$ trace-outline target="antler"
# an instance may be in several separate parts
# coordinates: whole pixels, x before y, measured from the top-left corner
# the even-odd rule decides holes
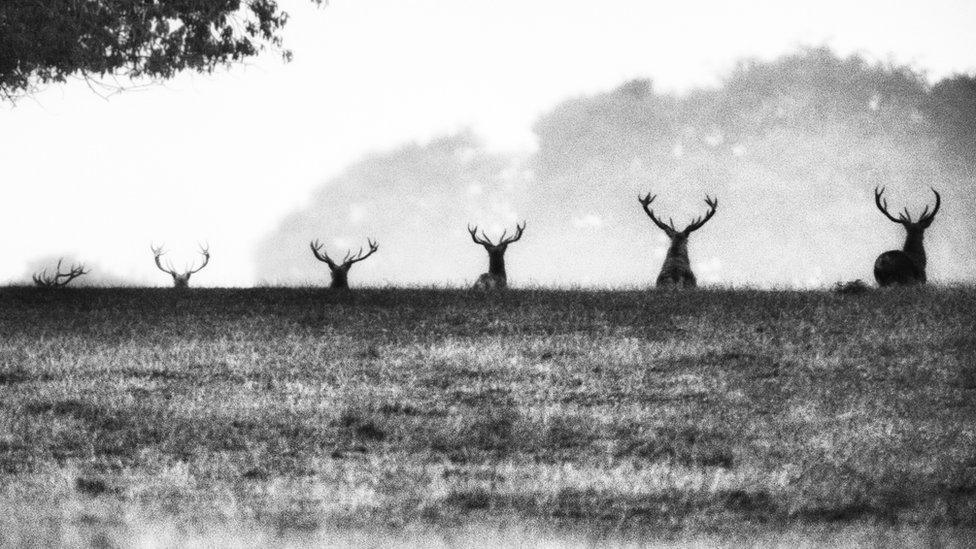
[[[669,218],[670,226],[665,224],[657,218],[649,206],[656,198],[656,195],[652,196],[649,192],[646,196],[642,197],[638,194],[638,199],[642,206],[645,212],[655,224],[669,236],[671,236],[677,232],[674,226],[672,219]]]
[[[911,223],[910,217],[908,215],[907,209],[896,218],[889,213],[887,207],[887,200],[882,198],[882,196],[885,190],[885,187],[876,187],[874,191],[875,197],[875,202],[878,209],[890,220],[896,223],[903,224]]]
[[[506,245],[517,241],[521,238],[523,233],[526,226],[526,222],[524,220],[520,225],[516,223],[516,230],[514,235],[510,238],[506,238],[507,229],[503,230],[502,235],[499,240],[499,246]]]
[[[378,244],[370,238],[367,238],[369,249],[367,253],[363,254],[363,250],[361,247],[355,256],[351,256],[348,251],[345,258],[344,257],[343,265],[351,265],[357,262],[364,260],[374,253],[378,250]]]
[[[310,242],[310,247],[316,259],[323,262],[327,263],[330,268],[334,270],[338,267],[323,249],[323,244],[317,239]]]
[[[934,188],[930,187],[936,198],[936,202],[933,210],[929,214],[928,209],[928,205],[925,206],[919,218],[918,223],[922,228],[928,228],[933,221],[936,214],[939,210],[941,203],[941,198],[938,192]]]
[[[368,242],[368,251],[364,253],[362,246],[354,256],[350,250],[346,253],[341,265],[337,265],[329,256],[318,239],[310,242],[310,247],[315,257],[320,261],[327,263],[331,270],[350,266],[355,263],[366,259],[378,250],[378,243],[369,237]]]
[[[638,199],[646,213],[654,223],[670,237],[672,237],[679,232],[674,225],[673,219],[669,218],[667,225],[657,218],[651,209],[650,204],[656,199],[656,195],[652,196],[649,192],[646,196],[642,197],[638,196]],[[712,198],[706,194],[705,202],[710,208],[708,212],[703,216],[696,218],[681,232],[686,235],[700,228],[709,221],[716,211],[719,200]]]
[[[162,265],[160,257],[166,253],[163,246],[156,247],[151,244],[151,249],[154,255],[155,264],[157,265],[158,269],[172,276],[177,276],[177,274],[173,268],[171,263],[168,263],[169,268],[166,268]]]
[[[476,224],[473,228],[468,224],[468,231],[471,236],[473,241],[477,244],[485,246],[494,246],[494,245],[484,232],[482,229],[482,236],[478,238],[477,233],[478,228]]]
[[[520,224],[516,223],[516,230],[513,236],[507,238],[507,229],[504,230],[497,244],[492,242],[487,236],[483,229],[480,238],[477,234],[478,228],[477,226],[472,227],[468,225],[468,231],[475,243],[488,247],[494,247],[505,246],[517,241],[521,238],[527,223],[524,221]]]
[[[713,199],[706,194],[705,203],[711,208],[703,217],[695,218],[686,228],[684,232],[688,234],[698,229],[710,220],[715,213],[717,208],[718,202],[717,198]]]
[[[198,268],[191,270],[187,270],[184,274],[193,274],[198,272],[208,265],[210,257],[208,244],[199,245],[200,249],[200,253],[203,255],[204,259],[203,263]]]
[[[174,277],[182,275],[176,271],[171,262],[167,261],[167,265],[165,268],[161,262],[161,258],[166,252],[163,246],[157,247],[151,244],[151,249],[154,255],[154,259],[157,266],[160,270]],[[190,269],[189,265],[186,266],[182,276],[186,276],[194,274],[206,267],[209,262],[210,257],[208,245],[200,244],[200,252],[204,258],[203,263],[198,267],[194,269]]]
[[[84,264],[77,266],[73,265],[67,273],[61,273],[61,266],[64,258],[60,258],[57,264],[56,270],[54,275],[48,276],[45,268],[41,273],[36,273],[31,277],[36,285],[42,287],[62,287],[67,285],[76,278],[89,273],[91,271],[86,271]]]
[[[930,226],[941,205],[941,198],[939,194],[935,189],[930,187],[936,198],[936,203],[933,210],[929,213],[929,206],[926,205],[917,221],[913,221],[906,206],[898,215],[898,218],[893,217],[887,210],[887,200],[882,197],[886,187],[876,187],[874,192],[876,205],[881,212],[890,220],[903,225],[916,224],[924,228]]]

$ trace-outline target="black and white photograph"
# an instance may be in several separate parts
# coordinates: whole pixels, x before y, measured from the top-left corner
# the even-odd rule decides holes
[[[976,546],[976,3],[971,0],[687,0],[0,0],[0,547],[107,548],[962,548]]]

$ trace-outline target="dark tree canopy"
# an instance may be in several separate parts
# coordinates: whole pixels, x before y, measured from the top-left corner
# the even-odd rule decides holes
[[[287,14],[280,9],[275,0],[2,0],[0,4],[0,97],[9,98],[34,89],[39,84],[62,81],[73,75],[100,77],[118,75],[136,78],[166,79],[186,70],[209,72],[218,66],[240,61],[255,55],[267,46],[281,47],[280,32],[287,20]],[[310,0],[318,5],[323,0]]]

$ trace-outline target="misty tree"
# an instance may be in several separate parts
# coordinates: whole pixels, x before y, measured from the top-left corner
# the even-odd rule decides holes
[[[291,53],[283,49],[280,32],[287,22],[287,14],[272,0],[16,0],[0,2],[0,98],[10,100],[35,90],[42,84],[65,81],[70,75],[88,79],[120,76],[136,79],[168,79],[183,71],[212,72],[215,68],[249,58],[269,47],[280,50],[287,60]],[[320,5],[324,0],[309,0]]]
[[[956,166],[976,172],[976,76],[957,75],[940,81],[933,86],[923,105],[923,109],[926,115],[934,124],[934,128],[947,153],[955,160],[961,164]]]
[[[957,75],[935,83],[922,106],[926,118],[932,122],[930,130],[940,146],[940,152],[948,169],[952,174],[953,188],[948,189],[956,212],[976,212],[976,76]],[[976,238],[976,215],[962,215],[954,222],[962,227],[964,238],[951,240],[951,251],[961,260],[976,261],[973,243]]]

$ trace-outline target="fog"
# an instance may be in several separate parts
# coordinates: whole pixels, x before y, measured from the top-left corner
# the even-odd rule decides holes
[[[874,207],[873,188],[884,185],[892,212],[908,207],[915,215],[934,200],[929,185],[942,193],[942,208],[926,235],[929,281],[949,283],[976,279],[976,121],[976,79],[952,76],[932,85],[914,68],[839,55],[826,48],[804,48],[772,60],[744,59],[714,87],[690,89],[680,94],[658,91],[651,80],[629,80],[611,91],[572,98],[550,108],[534,123],[535,150],[516,153],[490,151],[474,132],[465,131],[368,155],[322,184],[305,206],[289,215],[258,247],[255,268],[259,282],[277,284],[326,283],[329,271],[312,257],[307,242],[319,237],[334,256],[360,248],[369,236],[378,239],[381,251],[351,270],[351,285],[463,285],[488,268],[485,251],[471,242],[465,225],[476,224],[494,235],[524,219],[529,224],[521,241],[511,246],[506,257],[509,281],[516,286],[644,287],[653,284],[668,243],[639,207],[638,194],[655,193],[654,211],[681,226],[705,212],[705,193],[719,198],[717,215],[690,238],[689,253],[700,283],[725,286],[818,287],[858,278],[871,281],[873,260],[882,251],[901,248],[905,229],[889,221]]]

